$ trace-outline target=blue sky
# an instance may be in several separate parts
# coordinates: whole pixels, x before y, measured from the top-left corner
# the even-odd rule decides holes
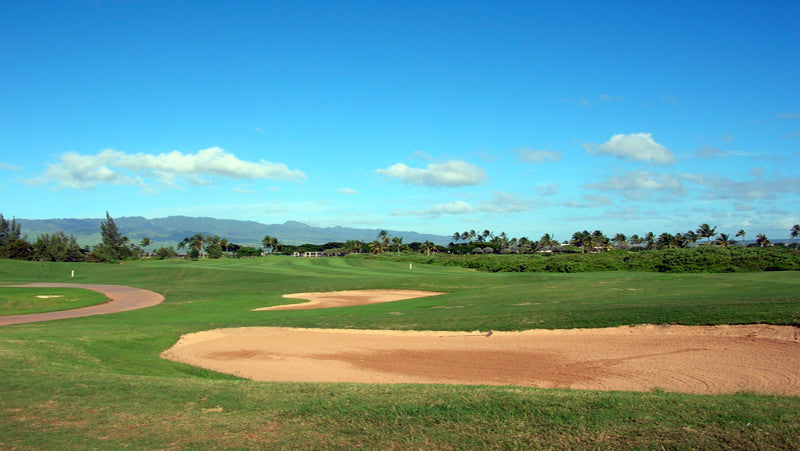
[[[189,215],[279,223],[292,219],[318,226],[351,226],[445,234],[472,229],[536,238],[547,232],[562,240],[583,229],[614,233],[683,232],[706,222],[731,235],[740,229],[781,240],[800,219],[800,5],[795,1],[753,2],[464,2],[300,2],[124,1],[0,2],[0,214],[22,218],[129,216]]]

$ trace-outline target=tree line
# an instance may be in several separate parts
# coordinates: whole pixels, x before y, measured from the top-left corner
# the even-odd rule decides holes
[[[106,211],[106,220],[101,223],[101,243],[93,247],[80,247],[74,235],[67,236],[63,231],[40,234],[30,243],[22,233],[20,224],[13,218],[10,222],[0,213],[0,257],[14,259],[59,262],[78,262],[82,261],[99,262],[108,262],[119,261],[133,256],[135,248],[126,237],[121,234],[112,217]]]
[[[8,220],[0,213],[0,258],[56,262],[116,262],[131,258],[154,257],[162,259],[180,257],[179,250],[188,247],[188,255],[191,259],[206,256],[221,258],[224,252],[237,256],[246,256],[261,255],[261,250],[238,245],[216,236],[211,237],[198,234],[186,238],[177,244],[178,250],[171,246],[162,247],[151,252],[151,240],[145,237],[138,243],[134,243],[126,236],[122,235],[113,218],[106,211],[106,220],[100,224],[101,242],[94,246],[79,246],[74,235],[68,235],[62,231],[41,234],[29,243],[27,236],[23,235],[20,224],[14,219]]]
[[[480,233],[473,230],[454,233],[449,248],[461,250],[461,253],[521,253],[552,252],[570,252],[579,251],[585,253],[606,251],[611,249],[632,250],[679,248],[684,248],[701,244],[705,245],[726,247],[737,245],[744,246],[747,232],[741,229],[732,235],[716,232],[717,226],[712,227],[703,222],[697,229],[675,234],[663,233],[657,236],[652,231],[642,235],[635,234],[628,236],[619,232],[610,238],[598,230],[591,232],[584,230],[573,233],[570,239],[562,242],[556,241],[551,234],[547,233],[534,242],[525,237],[518,238],[510,238],[503,232],[496,235],[487,229]],[[773,244],[764,233],[758,233],[754,242],[749,246],[765,247]],[[789,236],[796,241],[788,246],[797,248],[797,241],[800,236],[800,225],[796,224],[789,229]],[[741,237],[741,242],[735,239]]]
[[[8,220],[0,213],[0,258],[43,261],[88,262],[113,262],[138,257],[175,258],[181,256],[179,251],[186,250],[186,256],[192,259],[259,256],[265,254],[290,254],[321,251],[324,255],[375,254],[409,252],[415,253],[484,254],[583,253],[601,252],[613,249],[636,251],[640,250],[682,248],[697,246],[744,246],[747,233],[743,228],[732,235],[717,232],[717,227],[704,223],[695,230],[675,234],[663,233],[657,236],[651,232],[642,235],[617,233],[610,238],[598,230],[591,232],[584,230],[573,233],[570,239],[560,242],[547,232],[537,240],[510,237],[504,232],[496,234],[488,230],[455,232],[448,246],[435,245],[432,241],[404,243],[402,237],[393,237],[385,230],[381,230],[372,242],[351,240],[321,244],[290,245],[281,243],[278,238],[265,235],[261,242],[262,248],[238,245],[216,235],[194,234],[177,243],[177,249],[172,246],[163,247],[151,252],[151,241],[148,237],[135,244],[121,234],[112,217],[106,211],[106,220],[101,223],[101,243],[92,247],[80,247],[73,235],[68,236],[62,231],[38,235],[31,243],[22,233],[20,224],[14,219]],[[789,236],[795,241],[787,247],[797,248],[800,235],[800,225],[796,224],[789,231]],[[766,247],[772,244],[765,234],[759,232],[751,246]]]

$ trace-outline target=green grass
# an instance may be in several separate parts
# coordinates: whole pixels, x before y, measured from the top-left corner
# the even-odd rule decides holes
[[[213,328],[262,325],[433,330],[513,330],[535,328],[594,327],[647,323],[713,324],[752,323],[797,324],[800,320],[800,272],[712,274],[596,273],[571,274],[483,273],[459,268],[416,264],[410,271],[407,263],[356,259],[301,259],[274,257],[244,260],[127,262],[121,265],[39,263],[0,260],[0,284],[32,282],[112,283],[150,289],[165,295],[165,303],[148,309],[92,317],[0,327],[0,448],[200,448],[217,447],[528,448],[532,447],[653,448],[797,448],[799,398],[752,395],[702,396],[667,393],[614,393],[505,387],[265,383],[249,381],[160,359],[159,354],[185,333]],[[365,306],[319,310],[251,312],[253,308],[289,303],[282,293],[368,288],[398,288],[446,291],[447,295]]]
[[[46,312],[73,309],[105,303],[109,299],[101,294],[90,290],[71,288],[16,288],[0,287],[0,316]]]

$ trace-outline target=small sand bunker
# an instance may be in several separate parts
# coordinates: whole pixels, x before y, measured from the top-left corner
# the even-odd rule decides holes
[[[162,354],[164,358],[256,380],[269,381],[319,382],[479,384],[606,390],[649,391],[658,388],[670,391],[707,394],[731,393],[743,391],[800,396],[800,341],[797,328],[789,326],[645,326],[600,329],[544,330],[493,333],[339,330],[255,327],[213,330],[184,335],[177,344]]]
[[[305,303],[275,306],[253,309],[253,311],[311,309],[362,305],[389,302],[445,294],[444,292],[439,292],[415,290],[353,290],[351,291],[321,292],[300,293],[283,295],[284,298],[297,299],[304,299],[310,301]]]

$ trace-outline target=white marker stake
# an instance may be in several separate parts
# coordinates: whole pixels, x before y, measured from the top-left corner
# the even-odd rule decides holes
[[[413,269],[413,264],[411,263],[409,263],[409,269]]]
[[[73,270],[71,270],[71,278],[74,278],[74,275],[75,271]]]

